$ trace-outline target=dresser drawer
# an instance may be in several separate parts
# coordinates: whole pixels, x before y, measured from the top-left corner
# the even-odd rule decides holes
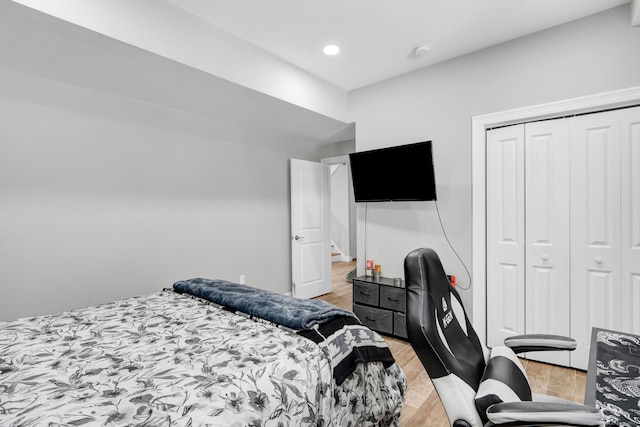
[[[405,308],[406,294],[404,288],[397,288],[386,286],[380,286],[380,301],[379,303],[380,307],[387,308],[392,310],[401,312],[405,312]]]
[[[393,312],[370,307],[366,307],[355,304],[353,306],[353,311],[358,317],[363,324],[371,329],[388,334],[393,334]]]
[[[379,301],[378,296],[378,285],[354,280],[353,283],[353,303],[360,303],[377,306]]]
[[[394,313],[394,317],[393,334],[400,337],[404,338],[408,338],[406,324],[406,317],[404,313],[399,313]]]

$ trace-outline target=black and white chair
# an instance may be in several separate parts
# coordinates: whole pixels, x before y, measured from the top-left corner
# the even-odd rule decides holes
[[[577,343],[571,338],[546,335],[524,335],[510,338],[505,341],[505,346],[495,347],[490,351],[481,343],[467,317],[460,298],[455,288],[451,286],[437,254],[431,249],[417,249],[407,255],[404,264],[406,284],[406,314],[408,338],[432,381],[448,416],[451,426],[457,427],[507,425],[529,426],[554,425],[597,426],[602,422],[599,412],[594,408],[549,396],[533,394],[523,366],[515,354],[526,351],[557,350],[574,350]]]

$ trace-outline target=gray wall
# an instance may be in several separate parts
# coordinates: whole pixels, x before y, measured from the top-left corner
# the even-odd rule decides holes
[[[231,141],[220,139],[210,121],[175,111],[0,69],[0,266],[3,295],[0,299],[0,319],[58,311],[154,291],[184,277],[205,276],[236,280],[244,273],[248,283],[279,292],[290,291],[289,199],[288,158],[312,160],[343,154],[344,146],[318,148],[305,143],[269,145],[251,139]],[[360,150],[430,139],[434,140],[440,212],[450,238],[465,262],[471,267],[471,175],[470,118],[475,115],[640,85],[640,28],[629,27],[629,5],[465,56],[349,93],[349,116],[356,120],[356,147]],[[464,287],[469,281],[443,238],[433,203],[368,204],[366,250],[360,225],[359,262],[371,257],[382,266],[384,276],[402,276],[402,258],[414,247],[431,246],[440,251],[448,271],[458,274]],[[364,207],[359,207],[359,222],[364,223]]]
[[[216,129],[204,119],[106,94],[0,69],[0,265],[1,277],[0,320],[61,311],[159,290],[180,279],[200,276],[237,281],[244,273],[248,284],[282,293],[290,291],[289,157],[320,161],[320,149],[304,142],[286,147],[269,147],[256,140],[234,142],[216,139]]]
[[[493,47],[349,93],[349,109],[356,123],[356,145],[358,151],[425,140],[433,140],[439,208],[449,239],[468,267],[472,267],[471,245],[472,241],[471,218],[472,191],[471,172],[471,120],[473,116],[501,111],[640,85],[640,27],[630,27],[629,4],[621,7]],[[383,276],[403,276],[403,258],[410,250],[420,247],[432,247],[439,252],[446,270],[457,275],[462,287],[470,285],[465,271],[447,244],[441,230],[434,202],[368,204],[366,246],[364,235],[364,206],[359,206],[359,267],[361,272],[365,257],[382,264]],[[471,292],[462,292],[466,307],[471,308]]]
[[[327,158],[336,157],[344,155],[348,155],[356,150],[356,145],[354,139],[344,141],[320,146],[320,152],[321,158]]]

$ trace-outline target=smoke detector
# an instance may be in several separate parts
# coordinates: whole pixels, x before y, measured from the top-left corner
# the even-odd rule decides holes
[[[420,57],[425,55],[429,53],[431,49],[431,45],[427,43],[422,43],[424,44],[420,44],[414,48],[413,53],[415,57]]]

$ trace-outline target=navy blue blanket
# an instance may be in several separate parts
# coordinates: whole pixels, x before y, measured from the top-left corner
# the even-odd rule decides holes
[[[241,312],[295,330],[300,335],[315,342],[330,360],[335,381],[339,385],[354,372],[358,364],[370,362],[381,362],[385,368],[391,366],[395,361],[385,341],[375,332],[364,326],[352,312],[339,308],[321,300],[304,300],[225,281],[196,278],[174,283],[174,291],[185,293],[216,303],[233,312]]]
[[[308,330],[337,316],[357,317],[351,312],[340,308],[321,300],[305,300],[226,281],[197,278],[176,282],[173,287],[178,292],[187,293],[248,314],[296,330]]]

